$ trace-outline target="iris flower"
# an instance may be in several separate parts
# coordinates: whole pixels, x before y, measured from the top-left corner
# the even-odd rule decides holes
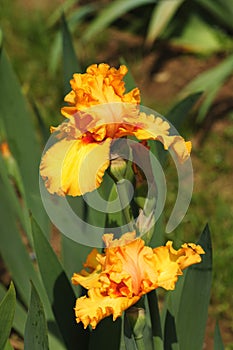
[[[72,91],[64,98],[68,105],[62,108],[61,112],[67,120],[57,127],[50,127],[57,140],[43,155],[40,167],[40,173],[45,182],[47,189],[51,194],[79,196],[97,189],[103,180],[103,176],[111,161],[111,144],[118,138],[129,136],[134,136],[140,141],[149,139],[158,140],[163,143],[165,149],[172,148],[178,156],[181,161],[185,161],[189,156],[191,146],[191,142],[185,142],[182,137],[169,135],[170,125],[161,118],[141,113],[139,108],[140,96],[138,87],[126,93],[123,78],[127,74],[127,69],[123,64],[119,69],[111,68],[106,64],[88,66],[85,74],[74,74],[71,83]]]
[[[125,234],[119,239],[113,239],[113,234],[106,234],[102,237],[106,245],[105,254],[101,254],[95,249],[90,253],[84,266],[86,268],[79,273],[74,273],[72,279],[72,283],[81,285],[88,290],[87,296],[83,296],[77,299],[75,307],[76,322],[82,322],[85,328],[90,324],[94,330],[100,320],[112,314],[114,320],[121,315],[123,311],[127,309],[134,304],[145,294],[159,287],[169,290],[174,290],[178,277],[186,267],[201,261],[200,255],[205,253],[199,245],[191,244],[183,244],[179,250],[175,250],[172,246],[172,242],[168,240],[167,245],[152,249],[150,246],[145,246],[144,241],[140,238],[135,238],[135,232],[130,232]]]

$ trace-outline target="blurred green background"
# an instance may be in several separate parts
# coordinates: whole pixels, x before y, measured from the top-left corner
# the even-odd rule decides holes
[[[63,98],[67,89],[63,80],[61,18],[63,11],[73,37],[75,49],[79,64],[77,71],[85,69],[89,64],[103,62],[117,66],[124,58],[141,92],[143,104],[165,115],[172,106],[189,92],[204,91],[203,96],[181,126],[179,132],[193,143],[192,157],[195,183],[192,201],[186,216],[174,233],[181,241],[195,241],[208,221],[212,232],[214,273],[207,342],[207,348],[213,332],[214,317],[219,318],[224,341],[228,349],[233,349],[233,263],[233,188],[233,76],[233,0],[224,0],[162,1],[158,2],[152,1],[78,1],[16,0],[12,1],[2,0],[0,4],[0,27],[3,33],[3,43],[20,82],[24,94],[34,107],[40,110],[46,138],[51,124],[55,125],[61,121],[60,108],[63,104]],[[168,190],[167,213],[174,202],[177,191],[172,170],[168,166],[167,175]],[[6,286],[9,282],[9,277],[2,262],[0,279]],[[34,124],[38,128],[38,120],[34,119]]]

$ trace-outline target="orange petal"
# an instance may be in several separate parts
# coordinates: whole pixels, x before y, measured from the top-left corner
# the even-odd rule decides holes
[[[108,316],[113,314],[113,321],[122,314],[122,312],[134,304],[139,300],[138,296],[131,298],[124,297],[110,298],[112,297],[102,295],[98,289],[91,289],[88,293],[88,297],[85,296],[77,299],[75,307],[75,311],[76,319],[77,323],[82,322],[85,328],[90,324],[94,330],[99,321]]]
[[[130,295],[142,295],[157,287],[157,274],[153,259],[154,254],[152,248],[145,246],[143,240],[139,238],[135,239],[135,232],[130,232],[125,234],[118,240],[112,240],[112,235],[104,234],[104,241],[107,241],[108,247],[105,251],[106,255],[103,268],[104,272],[108,275],[110,281],[123,284],[128,289],[127,294]],[[118,245],[122,243],[123,241],[124,245]]]
[[[68,140],[64,139],[54,144],[44,155],[40,167],[40,172],[43,179],[45,179],[46,187],[51,194],[56,193],[59,195],[67,194],[73,196],[77,196],[94,190],[99,187],[102,181],[105,171],[109,165],[109,156],[111,139],[107,139],[100,143],[86,143],[81,140]]]
[[[71,83],[72,91],[65,96],[65,101],[69,103],[69,106],[64,107],[60,110],[64,116],[69,118],[69,115],[72,115],[78,111],[87,109],[92,106],[102,104],[114,102],[127,102],[137,104],[140,102],[140,95],[137,87],[125,95],[125,85],[123,78],[127,72],[127,67],[123,65],[118,69],[112,68],[108,65],[103,63],[102,64],[96,65],[96,64],[89,66],[84,74],[74,74],[73,79],[69,82]]]

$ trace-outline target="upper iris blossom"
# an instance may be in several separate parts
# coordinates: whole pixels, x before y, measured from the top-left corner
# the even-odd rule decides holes
[[[138,88],[126,93],[123,78],[127,72],[127,68],[123,64],[119,69],[111,68],[106,64],[88,66],[86,74],[74,74],[71,83],[72,91],[64,98],[68,105],[62,108],[61,113],[68,119],[56,128],[50,127],[58,141],[49,148],[43,155],[40,167],[40,173],[48,190],[51,194],[78,196],[94,190],[100,186],[106,169],[109,167],[111,159],[111,146],[115,139],[127,136],[134,136],[139,140],[158,140],[163,143],[165,149],[172,148],[182,162],[189,157],[191,142],[185,142],[182,137],[169,135],[170,127],[169,123],[158,117],[141,113],[139,108],[140,96]]]
[[[182,275],[182,270],[193,264],[201,262],[200,255],[205,253],[199,245],[192,244],[183,244],[179,250],[175,250],[172,246],[172,242],[168,240],[167,245],[152,249],[150,246],[145,246],[144,241],[140,238],[135,238],[135,232],[130,232],[125,234],[119,239],[113,240],[113,234],[106,234],[102,237],[106,245],[105,254],[101,254],[95,249],[90,253],[84,265],[87,269],[73,275],[72,280],[73,284],[79,284],[88,290],[88,296],[84,296],[77,299],[75,307],[76,318],[77,322],[82,322],[85,328],[90,324],[94,328],[101,319],[112,314],[114,321],[125,310],[134,304],[145,294],[159,287],[169,290],[173,290],[177,281],[179,275]]]

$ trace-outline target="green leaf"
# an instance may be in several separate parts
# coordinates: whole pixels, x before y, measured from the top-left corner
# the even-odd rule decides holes
[[[60,31],[56,33],[53,41],[51,44],[51,46],[49,54],[49,65],[48,69],[50,74],[53,75],[54,75],[57,70],[58,64],[60,62],[62,53],[62,34]]]
[[[8,188],[3,180],[3,173],[0,172],[0,190],[1,194],[0,209],[0,218],[2,226],[1,229],[1,238],[0,253],[13,279],[21,299],[25,305],[28,305],[30,293],[30,285],[29,281],[32,280],[39,292],[45,306],[47,316],[50,322],[54,322],[51,308],[47,296],[39,278],[38,274],[35,270],[26,247],[22,241],[22,235],[18,228],[17,218],[14,206],[11,196],[9,196]],[[22,306],[19,311],[19,308],[17,303],[14,326],[21,335],[23,334],[26,316],[23,311]],[[57,349],[61,349],[61,346],[56,338],[50,333],[50,338],[51,344],[55,344]]]
[[[105,318],[101,321],[93,332],[91,332],[89,345],[88,350],[97,350],[95,349],[107,350],[111,349],[112,350],[119,350],[121,334],[121,322],[122,322],[120,317],[118,317],[116,321],[112,321],[112,316],[108,316],[110,317]]]
[[[175,290],[171,291],[168,291],[166,298],[164,307],[162,311],[162,318],[164,327],[164,350],[168,350],[172,349],[175,350],[179,350],[179,346],[177,337],[176,322],[176,318],[178,313],[183,287],[187,270],[185,270],[183,276],[179,278],[176,284]]]
[[[4,348],[4,350],[14,350],[14,349],[11,345],[10,341],[8,340]]]
[[[160,318],[160,314],[158,304],[157,294],[156,290],[152,291],[147,294],[148,304],[150,316],[151,325],[154,349],[158,350],[162,350],[164,349],[163,344],[163,338],[161,322]]]
[[[0,51],[2,47],[3,38],[3,34],[1,28],[0,31]]]
[[[201,92],[197,92],[188,96],[178,103],[167,113],[166,117],[175,128],[179,130],[182,124],[186,119],[188,114],[191,110],[200,97],[202,93]],[[162,214],[157,221],[155,226],[154,231],[150,245],[154,247],[164,245],[164,236],[165,226],[163,214]],[[150,150],[159,160],[160,164],[164,165],[167,158],[168,153],[166,152],[161,144],[157,144],[153,141],[149,141]],[[156,166],[152,160],[151,164],[153,172],[155,177],[158,178],[158,172]]]
[[[178,343],[176,327],[175,318],[171,312],[167,308],[165,321],[164,336],[164,350],[171,350],[169,349],[176,350],[180,350],[179,344]]]
[[[126,60],[122,57],[120,59],[120,64],[125,65],[127,67],[128,71],[125,77],[124,76],[125,87],[127,92],[128,92],[136,87],[136,83],[131,71],[128,64],[127,64]]]
[[[170,122],[179,131],[181,127],[183,123],[184,123],[187,116],[196,103],[200,98],[202,94],[202,92],[196,92],[194,93],[189,95],[185,98],[179,102],[167,113],[166,117]]]
[[[205,17],[203,17],[202,13],[197,11],[193,11],[188,14],[187,21],[180,31],[178,31],[177,36],[170,38],[170,44],[180,47],[185,50],[191,52],[203,54],[210,54],[218,51],[222,49],[227,41],[226,36],[219,31],[213,26],[209,24]]]
[[[203,91],[205,99],[200,108],[199,108],[197,120],[198,122],[202,122],[205,116],[218,92],[220,88],[228,77],[232,74],[233,66],[233,55],[230,55],[221,63],[215,67],[203,73],[193,80],[185,88],[181,93],[181,97],[185,93],[193,93],[199,91]]]
[[[10,286],[8,291],[3,299],[0,304],[0,349],[4,349],[4,348],[9,337],[13,322],[15,310],[16,296],[15,289],[13,283],[11,282]]]
[[[17,333],[23,337],[26,320],[27,317],[26,310],[25,310],[20,302],[16,300],[16,305],[14,319],[13,323],[13,327],[17,332]],[[0,284],[0,299],[1,299],[6,295],[6,291],[5,286],[4,288],[2,284]]]
[[[53,310],[56,320],[65,343],[68,350],[77,349],[77,344],[83,348],[87,347],[89,336],[88,330],[84,330],[81,324],[76,324],[74,311],[73,309],[75,305],[75,295],[61,264],[45,236],[35,221],[33,219],[33,236],[36,254],[40,271],[45,288]]]
[[[48,19],[48,26],[51,27],[55,25],[60,19],[64,13],[65,13],[72,7],[76,4],[77,4],[77,0],[66,0],[65,2],[61,3],[61,5],[56,6],[55,10],[54,11],[50,16]]]
[[[13,278],[18,291],[24,303],[28,306],[28,302],[30,293],[30,287],[29,280],[31,279],[35,282],[36,280],[38,285],[39,283],[38,275],[35,270],[32,262],[27,251],[26,247],[23,243],[21,238],[21,234],[18,229],[17,224],[17,218],[15,212],[14,205],[12,205],[12,200],[7,191],[9,189],[4,186],[4,181],[2,181],[2,175],[0,172],[0,190],[1,194],[0,209],[1,231],[1,239],[0,252],[7,267]]]
[[[195,0],[195,1],[208,11],[211,14],[215,16],[215,18],[219,20],[224,26],[228,26],[228,28],[232,30],[233,28],[233,24],[232,20],[233,16],[233,9],[232,2],[228,0],[214,0],[216,1],[208,0]]]
[[[80,244],[70,239],[63,235],[61,237],[62,261],[64,268],[65,271],[68,277],[71,278],[73,274],[73,273],[81,271],[83,268],[83,263],[85,262],[88,255],[92,249],[92,247],[88,247]],[[73,286],[76,296],[80,296],[82,292],[82,290],[81,286]]]
[[[172,1],[161,1],[156,4],[150,20],[148,31],[146,39],[146,44],[150,46],[153,42],[160,34],[166,27],[178,9],[182,4],[184,0],[174,0]]]
[[[75,53],[74,47],[72,41],[71,35],[64,15],[62,17],[62,32],[63,54],[63,63],[64,85],[64,93],[66,94],[71,90],[69,81],[72,77],[74,73],[82,72],[81,66],[79,65],[77,57]]]
[[[46,107],[44,106],[43,101],[41,102],[35,101],[35,100],[31,98],[30,100],[35,116],[37,119],[39,130],[44,145],[47,142],[49,137],[50,137],[50,133],[48,127],[47,122],[45,122],[49,116],[44,113]]]
[[[4,160],[0,153],[0,180],[1,182],[0,187],[2,186],[7,197],[12,210],[17,218],[19,219],[23,229],[25,230],[30,241],[31,234],[30,229],[30,225],[28,209],[20,203],[19,198],[19,194],[12,185],[12,181],[23,196],[24,190],[20,191],[22,183],[22,180],[20,176],[18,166],[12,155],[10,158]],[[16,177],[18,177],[18,181],[16,181]],[[20,182],[20,185],[17,183]]]
[[[38,170],[41,153],[40,146],[37,140],[37,136],[33,124],[32,116],[30,114],[24,98],[18,81],[8,59],[4,49],[0,50],[0,77],[1,81],[0,88],[0,117],[6,130],[8,143],[19,167],[25,190],[27,203],[33,214],[44,228],[47,227],[48,220],[41,201],[39,189],[39,181]]]
[[[126,13],[131,10],[138,7],[148,4],[154,3],[154,0],[115,0],[101,10],[98,16],[93,20],[88,28],[84,34],[82,38],[85,42],[91,39],[106,28],[107,26],[115,20],[119,18]]]
[[[25,309],[19,301],[16,301],[15,315],[14,316],[13,327],[17,332],[19,335],[23,337],[27,318],[27,314]],[[56,329],[55,331],[54,328],[49,333],[49,341],[51,349],[61,350],[65,350],[57,336],[56,334],[55,336]],[[0,298],[2,298],[5,296],[6,292],[5,288],[0,284]],[[51,320],[49,320],[50,324],[52,324]]]
[[[205,251],[205,255],[202,255],[202,262],[198,264],[193,265],[188,268],[185,278],[180,300],[178,314],[177,312],[176,322],[178,341],[181,349],[197,350],[202,348],[203,344],[208,313],[212,276],[212,250],[210,232],[207,224],[198,242]]]
[[[75,31],[77,31],[77,25],[82,23],[85,19],[85,18],[91,14],[96,11],[99,5],[92,3],[94,4],[89,4],[82,6],[78,6],[75,10],[75,8],[70,12],[69,17],[67,14],[67,25],[71,33]],[[61,31],[60,31],[56,33],[53,43],[51,45],[49,64],[49,70],[53,75],[56,71],[58,66],[58,62],[59,62],[62,55],[62,35]],[[78,71],[77,67],[74,71]],[[60,15],[61,17],[61,12]]]
[[[224,345],[222,339],[220,330],[218,322],[216,322],[216,324],[214,334],[214,350],[224,350]]]
[[[38,293],[35,287],[32,282],[31,287],[31,298],[25,330],[24,339],[24,350],[49,350],[48,339],[48,331],[45,316],[44,309]]]

